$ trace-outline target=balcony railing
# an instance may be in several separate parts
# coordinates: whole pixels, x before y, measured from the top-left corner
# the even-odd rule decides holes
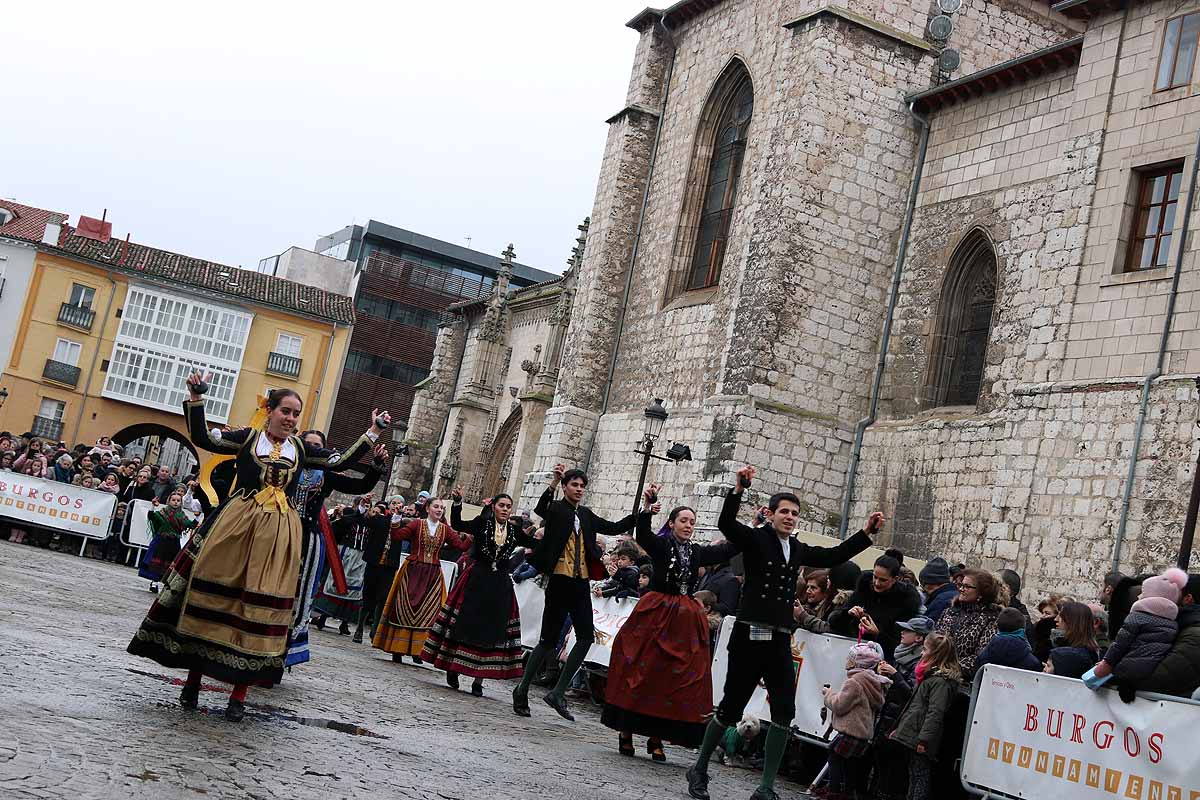
[[[57,383],[75,387],[78,382],[81,372],[79,367],[47,358],[43,371],[43,378]]]
[[[36,437],[58,441],[61,437],[63,429],[63,421],[40,416],[35,416],[31,428],[31,432]]]
[[[91,330],[96,315],[93,310],[68,303],[63,303],[58,314],[58,321],[68,326],[85,331]]]
[[[302,363],[302,359],[275,352],[270,352],[268,356],[267,365],[267,372],[291,378],[297,378],[300,374]]]

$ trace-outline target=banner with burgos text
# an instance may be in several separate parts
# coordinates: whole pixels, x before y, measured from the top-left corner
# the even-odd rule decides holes
[[[839,691],[846,678],[846,662],[849,650],[856,640],[838,636],[811,633],[804,630],[796,630],[792,640],[792,655],[795,672],[795,696],[796,714],[792,723],[793,728],[812,738],[827,741],[832,737],[831,720],[823,702],[825,685]],[[715,704],[719,704],[723,696],[728,658],[728,645],[736,620],[732,615],[723,620],[712,663],[713,695]],[[755,691],[744,713],[766,721],[771,720],[770,707],[765,688],[760,685]]]
[[[1123,703],[1114,690],[1091,691],[1080,681],[1051,675],[988,665],[977,679],[973,713],[964,750],[961,775],[964,782],[989,793],[1001,792],[1019,798],[1054,798],[1058,800],[1200,800],[1200,748],[1196,747],[1196,730],[1200,729],[1200,704],[1182,700],[1139,698],[1130,704]]]
[[[32,525],[60,530],[95,539],[107,539],[116,501],[115,495],[72,485],[14,473],[0,473],[0,513],[0,517],[28,523]]]
[[[612,643],[624,622],[632,613],[638,598],[619,600],[592,596],[592,605],[595,639],[585,660],[590,663],[608,667],[610,659]],[[522,645],[531,649],[536,646],[540,637],[540,628],[545,602],[544,591],[532,578],[515,586],[521,620]],[[564,649],[569,650],[574,641],[573,629],[567,639]]]

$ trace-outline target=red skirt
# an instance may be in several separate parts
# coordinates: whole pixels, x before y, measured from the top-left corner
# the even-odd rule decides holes
[[[698,747],[702,740],[707,717],[713,710],[709,626],[701,604],[689,597],[651,592],[641,598],[615,638],[609,665],[602,722],[610,728],[666,740],[687,747]]]
[[[523,653],[518,605],[511,579],[506,571],[493,571],[477,562],[471,562],[460,576],[437,615],[424,644],[421,657],[441,669],[481,679],[487,678],[500,679],[521,677],[523,673]]]

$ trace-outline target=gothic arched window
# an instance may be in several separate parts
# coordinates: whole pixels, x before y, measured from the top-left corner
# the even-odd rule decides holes
[[[996,298],[997,263],[995,253],[989,240],[980,230],[974,230],[964,239],[951,258],[938,307],[938,314],[931,350],[928,396],[931,406],[976,404],[982,389],[986,353]]]
[[[714,86],[701,116],[682,213],[680,234],[677,241],[674,293],[714,287],[719,282],[737,196],[753,108],[753,90],[749,74],[741,62],[735,60],[725,70]]]

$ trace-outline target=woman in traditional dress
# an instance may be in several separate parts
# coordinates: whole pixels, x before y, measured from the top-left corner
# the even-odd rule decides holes
[[[181,549],[181,538],[184,531],[196,527],[198,523],[186,515],[182,507],[184,491],[179,488],[168,497],[166,507],[157,507],[148,512],[149,525],[152,537],[139,569],[139,576],[151,581],[150,591],[156,594],[159,590],[158,583],[177,557]]]
[[[285,664],[288,668],[310,660],[309,635],[310,614],[326,560],[326,552],[323,529],[329,529],[330,524],[324,509],[324,501],[335,491],[351,494],[366,494],[373,490],[382,475],[387,454],[385,446],[376,445],[373,462],[361,478],[354,478],[315,468],[303,469],[292,493],[292,503],[300,515],[304,531],[300,574]],[[347,591],[361,595],[365,568],[360,555],[357,565],[346,557],[342,562]],[[312,448],[325,449],[326,439],[322,431],[310,430],[302,434],[303,441]]]
[[[198,373],[188,377],[190,398],[183,406],[192,443],[211,452],[236,456],[236,485],[226,500],[201,524],[164,577],[162,590],[127,649],[131,654],[147,657],[167,667],[188,669],[188,677],[179,699],[183,708],[196,709],[202,674],[234,685],[225,716],[235,722],[243,717],[247,685],[277,683],[282,673],[300,566],[303,534],[299,516],[289,502],[289,492],[306,466],[336,472],[356,463],[391,420],[387,414],[375,414],[373,427],[342,456],[308,445],[294,433],[303,403],[295,391],[284,389],[272,391],[267,402],[268,416],[263,429],[209,430],[204,415],[203,392],[208,388]]]
[[[472,694],[482,698],[484,678],[503,679],[521,677],[523,670],[520,619],[517,601],[507,565],[516,548],[536,546],[536,540],[525,534],[518,521],[512,519],[513,499],[507,494],[500,494],[484,502],[484,509],[475,519],[464,522],[461,517],[462,491],[458,487],[452,492],[451,524],[454,529],[473,535],[472,558],[457,580],[430,631],[421,656],[446,672],[447,685],[458,690],[460,674],[473,677]]]
[[[392,654],[393,660],[399,662],[408,654],[416,664],[423,663],[420,656],[430,629],[446,599],[446,588],[438,553],[445,542],[450,542],[456,549],[463,551],[470,547],[470,540],[461,536],[444,522],[445,501],[439,498],[428,503],[426,519],[414,519],[407,524],[392,528],[389,547],[397,547],[401,541],[411,541],[411,550],[398,571],[384,606],[384,614],[375,631],[372,646]]]
[[[619,752],[634,756],[633,733],[648,736],[647,750],[655,761],[666,761],[663,740],[691,748],[700,746],[708,716],[713,708],[711,671],[710,630],[703,606],[691,596],[699,580],[698,568],[726,562],[738,551],[729,542],[704,547],[691,542],[696,519],[694,509],[679,506],[669,514],[667,537],[658,537],[651,530],[651,516],[658,510],[656,485],[645,492],[643,512],[637,517],[636,540],[654,562],[649,592],[642,596],[614,639],[607,678],[602,723],[619,732]]]

